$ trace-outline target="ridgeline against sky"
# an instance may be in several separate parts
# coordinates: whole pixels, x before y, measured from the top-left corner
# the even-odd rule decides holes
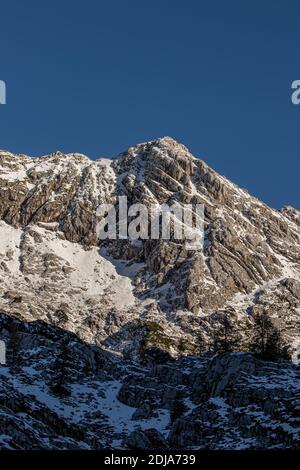
[[[298,130],[300,119],[300,108],[291,103],[291,83],[300,78],[297,57],[300,32],[298,24],[300,4],[293,0],[287,5],[284,1],[215,2],[211,5],[206,2],[191,0],[186,5],[177,0],[144,2],[136,1],[59,1],[45,2],[13,0],[1,6],[1,79],[7,85],[7,104],[0,107],[0,148],[32,155],[42,155],[59,149],[65,152],[79,151],[94,158],[104,155],[115,155],[135,142],[146,141],[167,135],[187,144],[193,153],[255,195],[274,207],[290,204],[299,208],[298,177],[300,167]]]

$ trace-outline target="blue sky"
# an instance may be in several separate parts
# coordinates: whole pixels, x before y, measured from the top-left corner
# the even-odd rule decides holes
[[[300,79],[299,55],[300,31],[300,3],[295,1],[258,1],[146,0],[26,1],[1,1],[0,56],[0,79],[7,83],[7,104],[0,107],[0,148],[32,155],[42,155],[59,149],[68,152],[77,151],[94,157],[114,155],[136,143],[169,135],[186,144],[192,152],[217,170],[274,207],[290,204],[300,208],[299,178],[300,166],[300,106],[293,106],[290,100],[292,80]]]

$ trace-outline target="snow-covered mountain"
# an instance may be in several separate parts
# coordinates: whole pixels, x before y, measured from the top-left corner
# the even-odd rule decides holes
[[[17,331],[28,364],[13,374],[5,367],[1,368],[1,380],[16,398],[7,403],[7,393],[2,391],[0,406],[8,429],[21,426],[14,415],[19,405],[27,410],[22,422],[35,419],[39,421],[38,429],[27,443],[13,433],[17,447],[67,448],[94,448],[106,446],[137,446],[137,440],[159,445],[198,446],[220,448],[296,446],[300,422],[292,421],[299,411],[298,365],[266,365],[248,354],[257,318],[263,313],[270,320],[295,363],[300,350],[300,212],[290,206],[278,211],[264,204],[210,168],[170,137],[133,146],[115,158],[92,160],[82,154],[65,154],[61,152],[38,158],[0,151],[0,309],[3,326],[2,336],[12,343],[11,325],[18,324]],[[130,203],[157,204],[205,204],[205,238],[203,251],[188,251],[182,240],[144,240],[137,244],[127,240],[103,241],[99,247],[96,231],[98,220],[96,210],[100,203],[117,204],[121,195],[126,195]],[[65,334],[77,349],[86,348],[87,356],[98,354],[105,361],[101,370],[90,363],[86,377],[84,365],[79,361],[76,375],[72,367],[73,383],[68,403],[52,396],[47,384],[51,378],[43,366],[51,368],[51,354],[55,357],[61,334]],[[258,435],[249,432],[246,422],[241,424],[234,408],[235,394],[228,396],[210,389],[217,379],[203,379],[214,369],[244,369],[250,374],[247,380],[234,376],[234,386],[252,390],[248,402],[239,403],[241,414],[255,415],[264,430]],[[233,356],[211,360],[217,337],[224,326],[224,314],[234,338]],[[179,421],[170,425],[169,415],[178,393],[177,387],[183,390],[186,409]],[[268,380],[277,391],[281,406],[280,416],[265,408],[263,400],[270,400]],[[204,440],[198,436],[213,433],[213,417],[218,415],[226,424],[219,445],[213,437]],[[170,370],[167,398],[160,389],[163,379],[156,362],[165,362]],[[259,399],[253,384],[261,373],[263,394]],[[274,432],[274,439],[269,438],[268,429],[285,426],[284,434]],[[14,447],[9,431],[3,438],[3,446]],[[135,419],[139,432],[132,423],[129,406],[137,408]],[[153,401],[148,395],[153,387],[161,398]],[[149,427],[160,431],[160,436],[146,432]],[[89,409],[87,395],[93,400],[93,410]],[[182,367],[186,367],[186,374],[178,378]],[[93,431],[87,435],[85,429],[92,424]],[[33,395],[35,402],[29,406],[28,397]],[[210,400],[204,409],[201,399]],[[209,429],[203,431],[205,416]],[[54,430],[50,427],[53,420],[58,423]],[[143,376],[143,388],[137,382]],[[218,368],[213,360],[222,361]],[[125,424],[115,429],[120,420]]]
[[[267,310],[269,315],[276,319],[291,345],[299,343],[300,271],[300,213],[294,209],[273,210],[210,169],[204,162],[193,157],[184,146],[168,137],[156,141],[135,146],[112,160],[104,159],[93,161],[82,155],[57,153],[39,158],[0,152],[0,199],[1,237],[0,245],[1,267],[0,307],[3,311],[27,321],[42,319],[77,333],[82,339],[99,344],[105,340],[120,348],[125,346],[127,325],[135,320],[156,321],[163,325],[175,351],[182,333],[191,345],[198,329],[204,330],[208,343],[217,311],[229,309],[241,332],[251,326],[251,319],[255,313]],[[96,235],[96,209],[100,203],[116,203],[118,195],[127,195],[131,203],[142,202],[146,204],[179,202],[184,203],[198,202],[205,205],[205,251],[187,251],[180,241],[147,240],[139,245],[120,240],[99,247]]]

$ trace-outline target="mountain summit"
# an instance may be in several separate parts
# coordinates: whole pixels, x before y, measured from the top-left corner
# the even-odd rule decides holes
[[[215,328],[223,311],[229,311],[242,345],[246,345],[255,315],[264,312],[276,323],[293,352],[299,346],[300,270],[300,213],[291,207],[277,211],[267,206],[216,172],[169,136],[157,140],[136,145],[111,160],[103,158],[94,161],[83,155],[58,152],[38,158],[1,151],[0,156],[0,207],[1,231],[0,254],[0,306],[2,311],[25,321],[40,319],[76,333],[83,339],[98,344],[106,344],[121,351],[136,344],[131,326],[151,321],[163,326],[167,341],[160,345],[176,355],[184,340],[188,353],[197,349],[197,337],[201,333],[208,348],[212,344]],[[205,208],[205,240],[203,252],[188,252],[181,241],[143,240],[139,245],[125,239],[102,244],[99,250],[96,234],[96,210],[100,203],[116,204],[120,195],[126,195],[131,204],[140,202],[144,204],[201,203]]]

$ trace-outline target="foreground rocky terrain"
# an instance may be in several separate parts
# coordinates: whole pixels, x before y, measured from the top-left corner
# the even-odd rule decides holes
[[[290,206],[278,211],[270,208],[214,171],[180,144],[168,137],[134,146],[113,159],[90,160],[85,155],[56,153],[37,159],[0,150],[0,304],[1,336],[9,345],[7,366],[0,367],[2,448],[95,448],[110,447],[235,448],[256,448],[297,447],[299,442],[299,380],[298,357],[300,348],[300,212]],[[188,250],[183,240],[119,240],[99,242],[97,236],[97,208],[101,203],[118,204],[118,196],[127,195],[129,204],[141,202],[147,206],[163,204],[205,204],[205,236],[203,250]],[[262,334],[264,342],[268,334],[284,353],[277,357],[259,358],[253,344],[260,348]],[[268,331],[260,322],[262,317],[267,319]],[[58,383],[54,373],[55,369],[62,372]],[[73,352],[70,360],[64,341]]]
[[[300,448],[300,367],[289,362],[268,362],[259,360],[249,353],[226,353],[213,358],[209,356],[185,358],[158,363],[153,362],[143,366],[124,360],[113,354],[82,342],[75,335],[40,321],[28,323],[16,321],[12,317],[0,315],[1,337],[8,343],[10,355],[18,342],[18,352],[10,366],[0,366],[0,412],[1,420],[0,443],[1,449],[156,449],[261,449]],[[67,343],[69,355],[64,356],[65,367],[62,393],[54,392],[53,385],[60,374],[57,360],[63,340]]]

